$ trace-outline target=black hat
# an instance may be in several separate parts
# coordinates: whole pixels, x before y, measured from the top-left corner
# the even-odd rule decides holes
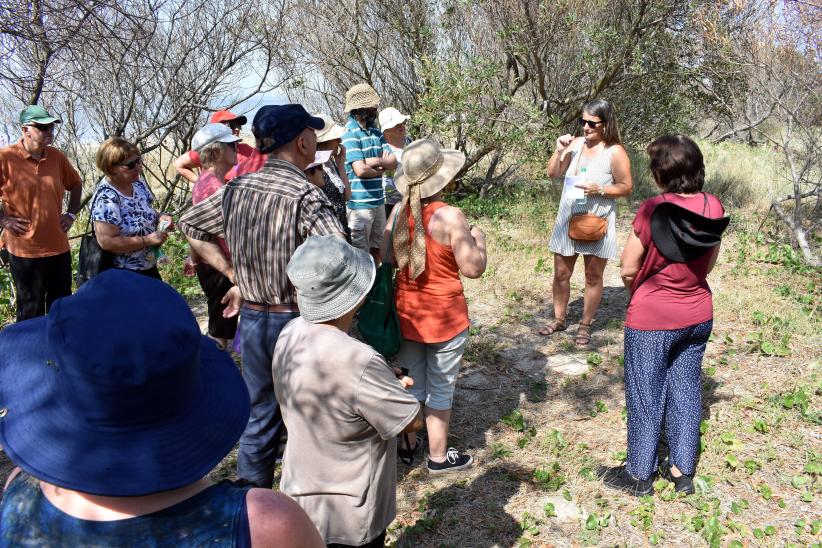
[[[287,104],[283,105],[270,105],[261,107],[257,112],[252,123],[253,134],[258,138],[268,137],[275,141],[264,148],[260,148],[260,152],[265,154],[294,140],[304,129],[309,128],[316,130],[322,129],[325,124],[321,118],[311,116],[301,104]]]
[[[662,255],[671,261],[681,263],[692,261],[702,256],[720,243],[722,234],[730,222],[730,217],[726,216],[721,218],[709,218],[670,202],[657,204],[651,216],[651,233],[653,242]]]

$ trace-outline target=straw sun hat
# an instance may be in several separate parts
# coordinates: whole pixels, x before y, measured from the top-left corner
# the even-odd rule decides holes
[[[411,279],[415,279],[425,270],[425,237],[422,228],[422,207],[421,200],[435,195],[451,182],[466,162],[465,155],[457,150],[443,149],[431,139],[422,139],[413,142],[404,149],[402,157],[401,171],[395,179],[396,187],[403,196],[403,209],[398,213],[396,233],[394,240],[395,253],[398,265],[401,269],[409,265]],[[406,214],[409,205],[414,221],[413,234]]]
[[[344,112],[348,113],[357,109],[378,108],[380,102],[380,98],[372,86],[366,83],[353,85],[346,93],[345,98],[345,105]]]

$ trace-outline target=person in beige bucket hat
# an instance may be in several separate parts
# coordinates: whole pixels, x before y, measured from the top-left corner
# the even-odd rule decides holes
[[[464,154],[456,150],[442,149],[435,141],[424,139],[412,142],[403,152],[401,171],[396,178],[397,188],[403,195],[403,202],[392,212],[384,238],[386,261],[392,246],[398,269],[395,298],[403,341],[397,356],[398,366],[407,368],[415,383],[409,390],[424,406],[429,445],[427,467],[432,475],[468,468],[473,462],[472,457],[447,446],[448,431],[453,405],[454,391],[460,363],[468,341],[468,311],[460,276],[477,279],[485,270],[487,259],[484,232],[477,227],[469,225],[463,212],[443,202],[443,191],[466,164]],[[398,451],[402,460],[411,464],[420,445],[409,435],[409,444]]]
[[[347,204],[347,218],[351,233],[352,246],[369,251],[378,265],[380,261],[380,251],[386,219],[384,204],[383,177],[384,173],[396,169],[397,159],[384,137],[377,123],[377,115],[380,98],[370,84],[362,83],[353,86],[347,91],[345,99],[345,112],[350,114],[342,142],[346,150],[346,158],[345,169],[351,185],[351,196]]]
[[[357,249],[332,236],[309,237],[295,252],[288,263],[287,274],[296,291],[300,314],[283,329],[274,351],[271,368],[275,388],[289,434],[283,461],[280,489],[305,509],[329,546],[384,546],[386,529],[395,518],[397,477],[395,438],[400,434],[421,430],[423,417],[419,403],[406,389],[414,381],[386,362],[385,358],[368,345],[348,335],[355,313],[368,294],[376,274],[373,260],[366,251]]]

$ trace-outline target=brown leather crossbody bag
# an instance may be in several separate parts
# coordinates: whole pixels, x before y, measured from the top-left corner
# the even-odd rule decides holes
[[[581,241],[598,241],[604,238],[607,232],[607,219],[590,213],[573,214],[569,220],[568,231],[569,237],[574,240]]]
[[[568,227],[568,235],[572,240],[590,242],[598,241],[604,238],[607,232],[607,219],[590,213],[578,213],[572,215],[569,220]],[[579,174],[579,164],[581,160],[582,150],[580,149],[575,159],[576,163],[575,172]]]

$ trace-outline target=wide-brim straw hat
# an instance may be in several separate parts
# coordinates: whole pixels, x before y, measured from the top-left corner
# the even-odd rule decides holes
[[[319,113],[314,115],[314,116],[323,120],[324,124],[323,128],[315,131],[318,143],[326,142],[342,138],[345,132],[345,128],[335,123],[331,117],[323,113]]]
[[[297,291],[297,302],[301,316],[306,320],[313,323],[323,322],[340,318],[355,308],[371,289],[376,273],[373,258],[366,251],[355,248],[336,235],[310,236],[293,254],[286,268],[287,276]]]
[[[353,85],[346,93],[345,98],[345,105],[344,112],[348,113],[354,110],[359,109],[378,108],[381,99],[372,86],[366,83]]]
[[[0,331],[0,445],[12,462],[34,477],[62,488],[103,496],[140,496],[182,487],[203,478],[231,450],[246,427],[251,407],[247,388],[232,358],[201,333],[187,302],[167,283],[125,270],[112,268],[87,281],[75,294],[55,301],[47,315],[11,325]]]
[[[450,149],[442,149],[438,143],[429,139],[420,139],[409,144],[403,151],[402,155],[401,168],[395,178],[395,182],[398,191],[404,195],[408,195],[409,185],[416,184],[420,185],[420,198],[424,199],[434,195],[448,185],[462,168],[467,160],[465,156],[461,151]]]

